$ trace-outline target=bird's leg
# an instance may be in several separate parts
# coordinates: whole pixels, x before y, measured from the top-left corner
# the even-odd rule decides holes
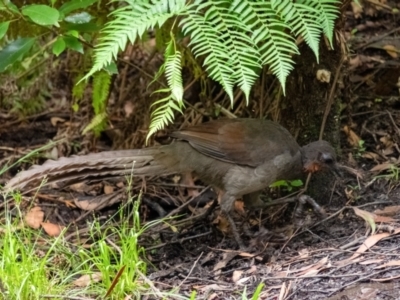
[[[232,217],[232,213],[234,202],[236,201],[236,197],[225,193],[221,199],[221,210],[228,220],[234,237],[240,249],[245,249],[245,247],[239,233],[235,223]]]
[[[234,236],[235,240],[237,243],[240,249],[245,249],[245,247],[241,238],[239,234],[238,230],[234,221],[232,217],[230,212],[224,212],[224,213],[228,220],[231,227],[232,232]]]
[[[248,194],[243,196],[243,199],[247,207],[251,209],[260,209],[265,208],[269,206],[276,205],[280,205],[286,203],[298,202],[298,205],[295,211],[295,218],[299,218],[302,216],[304,209],[304,204],[308,203],[308,204],[312,206],[314,211],[323,218],[326,217],[326,212],[314,199],[307,195],[302,194],[291,197],[287,197],[279,199],[266,203],[259,199],[260,192],[253,192],[255,193]]]
[[[295,210],[294,215],[295,222],[296,224],[300,224],[301,222],[296,221],[304,218],[304,205],[307,203],[313,207],[314,212],[316,212],[321,218],[325,218],[326,217],[326,213],[324,209],[312,198],[309,196],[304,194],[297,197],[298,204]]]

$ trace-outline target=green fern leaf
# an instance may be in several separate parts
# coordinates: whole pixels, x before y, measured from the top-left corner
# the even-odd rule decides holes
[[[292,54],[299,54],[294,38],[289,35],[286,31],[289,27],[286,23],[282,21],[273,9],[268,1],[262,2],[258,2],[246,0],[233,0],[232,9],[236,14],[241,16],[242,21],[248,26],[248,31],[252,33],[251,38],[258,45],[258,49],[260,53],[262,65],[268,65],[273,74],[278,78],[283,88],[285,87],[286,79],[293,67]]]
[[[183,99],[183,95],[184,91],[182,82],[181,65],[181,52],[174,49],[174,41],[171,41],[168,46],[165,52],[165,74],[167,79],[168,85],[171,90],[172,96],[177,102],[182,103]]]
[[[108,72],[104,71],[101,71],[96,73],[93,77],[93,96],[92,105],[94,109],[95,115],[105,112],[106,106],[106,102],[108,98],[109,90],[111,82],[111,76]]]
[[[234,84],[233,77],[234,70],[232,66],[231,57],[226,52],[224,43],[219,38],[219,30],[209,24],[204,16],[196,14],[196,7],[189,11],[189,12],[186,18],[181,22],[182,28],[184,33],[190,35],[191,39],[189,45],[196,57],[205,56],[204,64],[209,75],[212,79],[220,83],[232,101],[233,101],[233,88]]]
[[[342,2],[338,0],[303,0],[297,2],[304,4],[308,6],[313,7],[318,11],[318,22],[322,28],[323,32],[328,39],[331,47],[333,48],[333,40],[334,24],[339,14],[339,10],[338,6]]]
[[[190,34],[192,49],[196,56],[205,55],[204,63],[211,78],[218,81],[223,87],[229,96],[233,101],[233,85],[238,84],[248,100],[252,86],[258,77],[258,72],[261,67],[258,50],[252,39],[248,36],[248,28],[234,11],[230,9],[231,1],[210,1],[190,7],[187,18],[182,21],[183,29],[185,33]],[[199,13],[204,11],[204,14]]]
[[[311,6],[296,2],[294,3],[290,0],[271,0],[271,6],[289,25],[296,36],[302,36],[307,44],[313,51],[316,57],[317,61],[319,60],[319,47],[321,28],[319,21],[319,14],[317,10]]]
[[[174,112],[178,111],[182,113],[182,108],[184,107],[183,98],[184,89],[183,89],[181,69],[181,52],[176,49],[175,38],[171,32],[171,39],[166,48],[165,53],[165,63],[160,68],[160,70],[165,70],[165,74],[168,84],[168,88],[157,90],[156,93],[168,93],[169,95],[162,99],[155,101],[151,106],[158,106],[151,114],[151,123],[149,127],[149,130],[146,141],[148,141],[149,137],[159,130],[163,129],[163,128],[174,121]]]
[[[125,49],[127,42],[133,43],[147,30],[153,28],[162,26],[169,18],[175,15],[179,15],[184,13],[186,8],[186,4],[184,0],[162,0],[154,1],[150,3],[145,0],[129,0],[125,1],[127,5],[112,12],[110,15],[116,19],[109,22],[102,31],[102,37],[100,38],[94,54],[94,65],[87,75],[82,79],[86,79],[109,64],[116,58],[119,51]]]
[[[90,131],[93,130],[95,135],[97,136],[103,130],[104,130],[107,118],[107,115],[104,111],[103,113],[97,114],[91,121],[84,129],[82,133],[83,134],[85,134]]]
[[[171,95],[168,95],[168,96],[164,98],[159,100],[155,103],[152,105],[156,104],[165,103],[153,111],[151,115],[152,119],[151,123],[149,127],[149,131],[146,139],[146,143],[150,137],[156,132],[164,128],[168,125],[168,123],[172,122],[174,118],[174,111],[171,106],[171,103],[174,103],[174,100]]]

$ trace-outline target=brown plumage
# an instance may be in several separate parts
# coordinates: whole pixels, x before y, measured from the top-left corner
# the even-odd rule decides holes
[[[325,141],[319,141],[300,147],[287,130],[278,124],[268,120],[250,119],[223,119],[194,126],[171,134],[176,140],[172,144],[142,149],[113,151],[63,158],[56,161],[49,160],[41,166],[36,166],[26,171],[21,172],[6,185],[7,190],[16,188],[25,189],[39,185],[42,180],[47,177],[47,184],[53,182],[61,182],[72,183],[83,179],[104,176],[119,176],[131,174],[135,176],[158,175],[165,175],[173,173],[193,172],[205,182],[213,185],[224,192],[221,202],[221,207],[230,221],[236,239],[240,241],[230,214],[235,200],[242,197],[247,205],[257,205],[260,191],[276,181],[300,178],[306,172],[313,172],[325,168],[334,166],[336,158],[333,148]]]

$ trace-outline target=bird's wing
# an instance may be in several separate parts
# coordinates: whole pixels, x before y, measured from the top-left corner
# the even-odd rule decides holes
[[[278,124],[268,120],[252,119],[221,119],[214,121],[208,122],[179,131],[173,132],[171,136],[180,139],[187,141],[192,147],[203,154],[219,160],[241,165],[247,165],[252,167],[256,167],[266,161],[272,159],[283,152],[288,151],[294,155],[300,148],[288,131]]]

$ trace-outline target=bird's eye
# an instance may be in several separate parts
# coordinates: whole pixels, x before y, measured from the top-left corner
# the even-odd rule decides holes
[[[321,157],[321,161],[326,164],[330,164],[334,163],[334,160],[331,154],[327,153],[322,153]]]

